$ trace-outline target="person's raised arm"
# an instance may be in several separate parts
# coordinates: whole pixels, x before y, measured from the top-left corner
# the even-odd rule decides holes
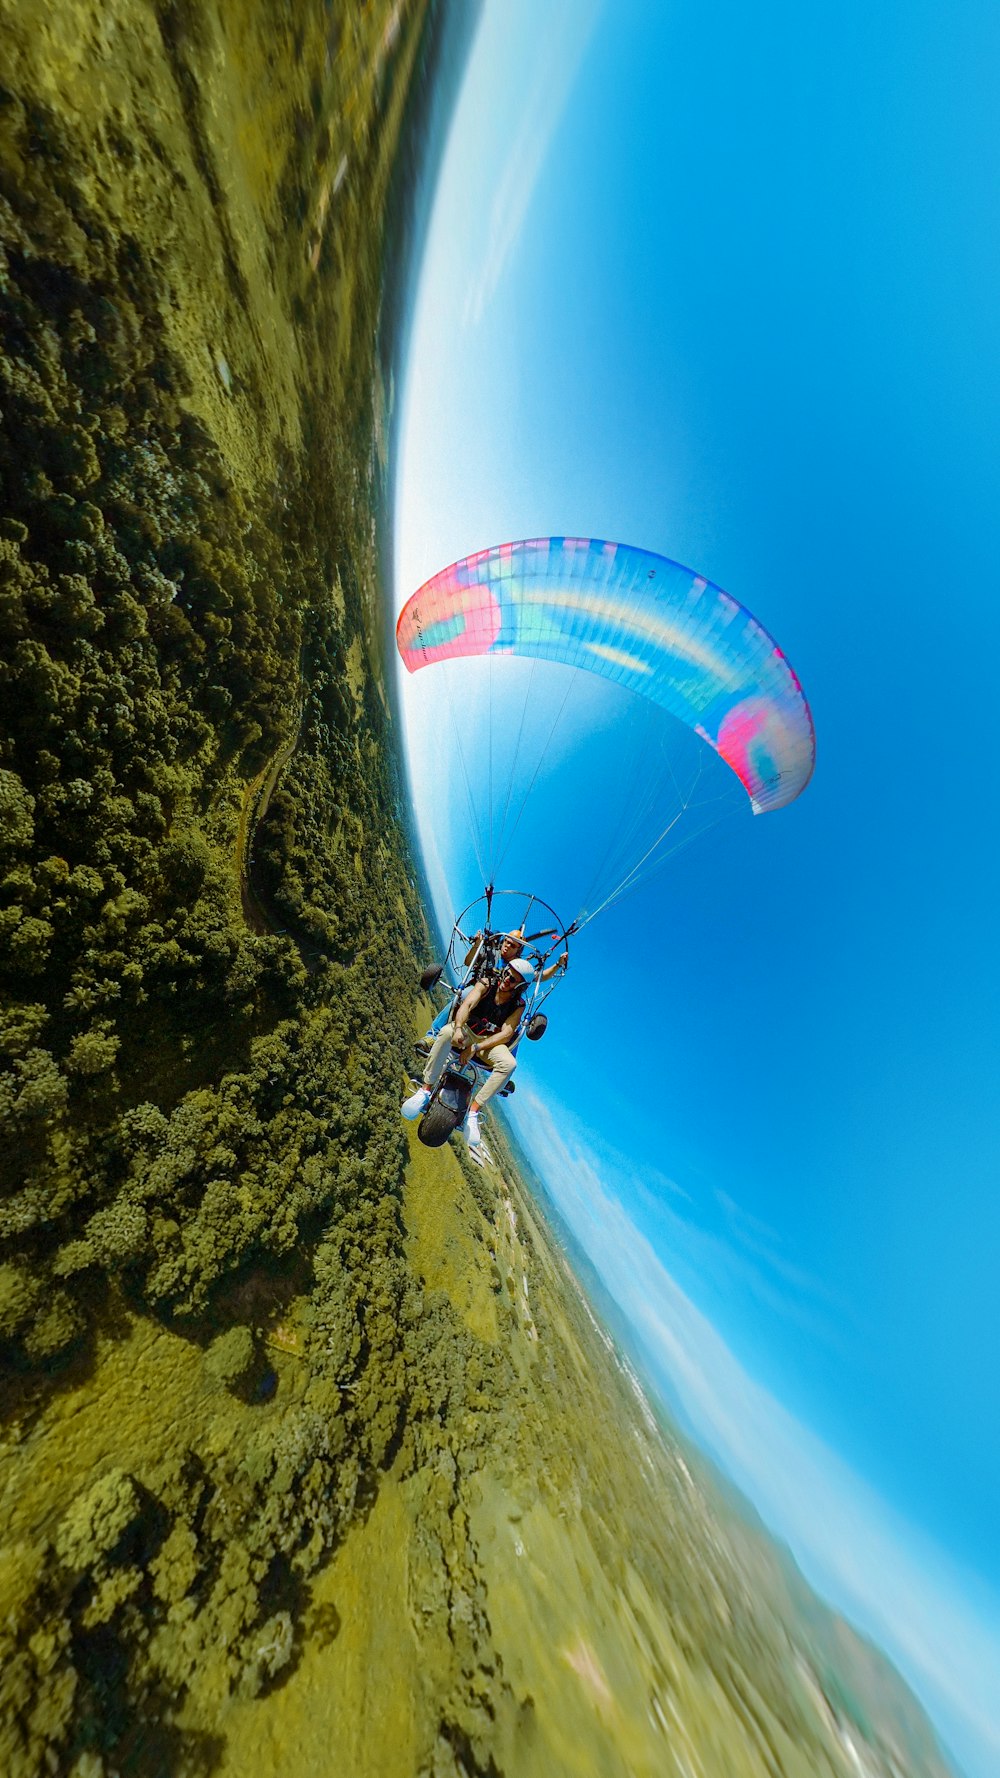
[[[540,981],[548,981],[560,970],[565,971],[568,965],[568,951],[564,951],[556,961],[541,971],[540,976]]]

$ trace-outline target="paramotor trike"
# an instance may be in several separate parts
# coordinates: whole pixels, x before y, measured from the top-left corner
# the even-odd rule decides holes
[[[525,1007],[510,1049],[516,1050],[522,1039],[538,1041],[547,1029],[548,1017],[541,1009],[564,974],[574,925],[566,926],[552,908],[539,897],[527,891],[497,890],[490,884],[455,919],[444,964],[430,966],[420,977],[420,986],[428,992],[444,980],[451,992],[446,1017],[453,1020],[465,996],[477,982],[495,979],[502,965],[501,949],[504,939],[516,934],[521,944],[519,955],[532,964],[534,974],[525,997]],[[477,1087],[490,1070],[489,1061],[471,1057],[463,1061],[459,1052],[453,1049],[418,1124],[418,1136],[426,1146],[440,1147],[463,1122]],[[503,1097],[515,1091],[513,1079],[500,1091]]]

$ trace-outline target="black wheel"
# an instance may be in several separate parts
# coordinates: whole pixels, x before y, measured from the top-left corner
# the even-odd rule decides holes
[[[419,979],[420,987],[425,991],[435,987],[441,977],[443,969],[443,965],[435,965],[429,967],[422,972]]]
[[[539,1041],[547,1029],[548,1020],[545,1014],[536,1014],[529,1020],[526,1030],[526,1035],[529,1041]]]
[[[436,1099],[428,1108],[418,1124],[418,1137],[426,1146],[437,1147],[443,1145],[459,1125],[461,1119],[456,1110]]]
[[[509,1080],[507,1084],[500,1090],[499,1096],[504,1097],[512,1095],[516,1089],[516,1084],[513,1080]]]

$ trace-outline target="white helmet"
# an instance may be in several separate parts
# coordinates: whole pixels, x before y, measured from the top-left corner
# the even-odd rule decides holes
[[[535,977],[535,970],[532,963],[522,958],[516,958],[506,964],[504,968],[518,973],[526,984],[532,982]]]

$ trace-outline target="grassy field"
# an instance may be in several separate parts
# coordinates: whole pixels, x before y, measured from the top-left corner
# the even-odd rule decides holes
[[[354,1778],[624,1774],[938,1776],[927,1727],[877,1657],[803,1598],[653,1415],[593,1314],[499,1130],[498,1166],[479,1172],[458,1148],[423,1150],[397,1116],[414,1035],[427,1017],[413,987],[430,942],[399,814],[403,797],[383,669],[385,610],[378,569],[393,401],[381,334],[391,193],[413,189],[437,56],[457,14],[432,0],[60,0],[0,0],[0,492],[0,1769],[11,1778],[344,1773]]]

